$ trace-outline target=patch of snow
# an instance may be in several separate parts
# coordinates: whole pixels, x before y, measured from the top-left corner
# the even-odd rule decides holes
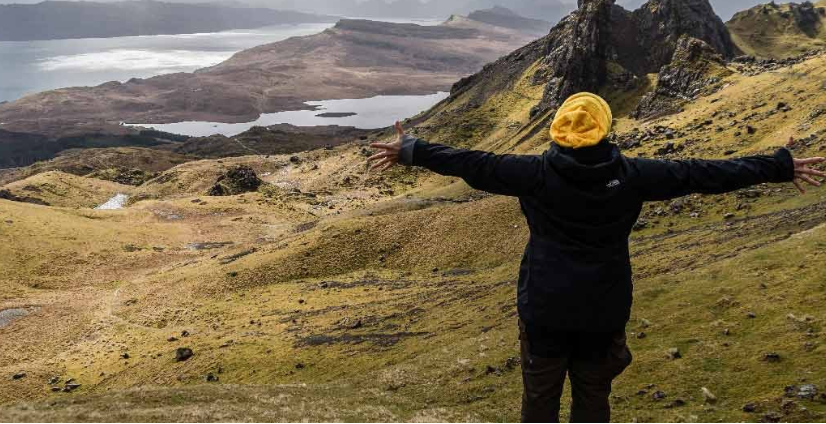
[[[114,210],[123,209],[129,197],[127,194],[118,193],[113,197],[103,204],[95,208],[97,210]]]
[[[5,310],[0,310],[0,328],[6,327],[12,323],[12,322],[29,314],[29,311],[25,309],[7,309]]]

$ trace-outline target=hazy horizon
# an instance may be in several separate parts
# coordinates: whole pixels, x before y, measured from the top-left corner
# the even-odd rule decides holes
[[[167,2],[180,3],[211,3],[230,6],[234,5],[245,6],[266,7],[307,11],[318,13],[324,13],[324,7],[330,7],[330,15],[342,14],[339,4],[345,2],[338,2],[330,3],[330,0],[302,0],[298,2],[291,0],[158,0]],[[769,3],[769,0],[710,0],[718,15],[725,21],[729,20],[735,12],[747,9],[756,5]],[[506,7],[513,4],[513,0],[438,0],[439,7],[435,9],[434,15],[454,13],[452,8],[461,9],[464,5],[494,3]],[[0,5],[17,4],[36,4],[45,0],[0,0]],[[642,4],[645,0],[617,0],[617,4],[634,8]],[[576,0],[535,0],[534,3],[546,2],[551,3],[557,2],[572,6],[576,5]],[[99,2],[104,3],[126,1],[130,0],[91,0],[91,2]],[[437,0],[421,0],[427,3],[435,3]],[[364,3],[371,0],[354,0],[358,3]],[[88,0],[61,0],[65,1],[90,1]],[[392,1],[385,0],[386,3],[394,3],[399,0]],[[776,3],[789,3],[789,1],[779,1]],[[328,6],[335,3],[336,6]]]

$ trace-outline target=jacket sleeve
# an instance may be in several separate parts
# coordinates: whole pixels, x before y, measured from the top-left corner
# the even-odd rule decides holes
[[[534,194],[543,183],[544,160],[541,156],[531,155],[498,155],[488,152],[452,148],[444,145],[432,144],[408,135],[403,139],[399,162],[404,165],[423,167],[441,175],[460,177],[475,189],[508,196],[526,196]]]
[[[642,159],[630,159],[638,170],[640,191],[644,201],[655,201],[672,199],[694,193],[721,194],[764,183],[774,183],[791,182],[794,178],[794,163],[791,153],[786,149],[780,149],[774,156],[760,155],[731,160],[687,160],[673,161]]]

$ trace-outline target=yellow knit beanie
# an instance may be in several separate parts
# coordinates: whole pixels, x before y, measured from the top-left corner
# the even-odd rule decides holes
[[[583,92],[572,96],[566,100],[557,112],[550,130],[552,139],[560,146],[577,149],[597,145],[610,133],[613,119],[610,107],[604,99],[597,95],[591,93]]]

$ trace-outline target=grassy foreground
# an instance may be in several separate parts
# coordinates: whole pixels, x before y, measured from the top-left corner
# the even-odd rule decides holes
[[[457,180],[404,169],[381,176],[365,172],[364,141],[343,146],[290,156],[249,157],[191,162],[173,168],[132,191],[133,204],[121,211],[92,211],[86,203],[118,189],[98,180],[52,172],[32,176],[13,187],[75,187],[49,191],[52,207],[0,201],[0,309],[24,308],[29,314],[0,329],[0,421],[518,421],[520,388],[514,278],[528,231],[515,200],[476,193]],[[636,362],[617,380],[612,401],[618,421],[822,421],[826,410],[822,395],[799,390],[808,383],[826,391],[822,330],[826,292],[826,193],[818,189],[798,197],[790,186],[764,186],[724,196],[698,196],[646,207],[643,228],[631,237],[637,303],[628,330]],[[720,157],[773,150],[791,136],[805,140],[794,152],[801,155],[823,154],[825,115],[812,113],[825,102],[826,57],[817,57],[793,68],[750,76],[731,75],[722,91],[686,106],[686,112],[651,123],[619,118],[618,132],[655,131],[659,125],[677,130],[673,141],[656,136],[626,154],[651,156],[668,142],[681,146],[683,156]],[[541,86],[530,85],[533,65],[516,85],[468,108],[473,93],[443,104],[419,120],[415,132],[430,139],[505,152],[539,152],[549,141],[541,124],[527,124],[529,109],[541,95]],[[252,166],[267,183],[258,193],[219,198],[204,195],[217,176],[238,163]],[[178,348],[192,348],[192,358],[176,362]],[[69,378],[81,385],[68,393],[61,391]],[[670,348],[679,348],[682,359],[669,359]],[[792,105],[789,111],[778,111],[778,101]]]

